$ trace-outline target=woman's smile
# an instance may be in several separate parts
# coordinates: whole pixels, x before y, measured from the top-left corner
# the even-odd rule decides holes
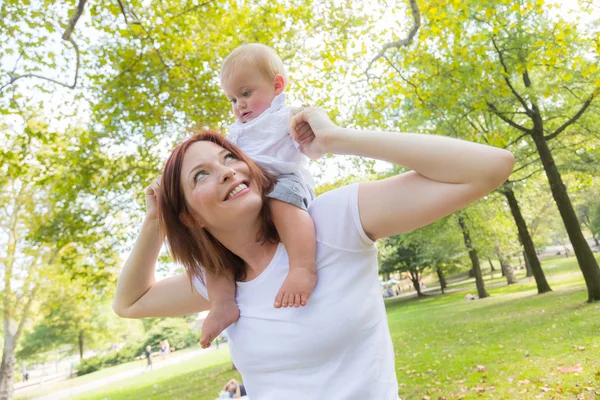
[[[233,200],[246,194],[250,191],[249,184],[244,181],[240,181],[233,184],[229,190],[227,196],[226,195],[225,201]]]

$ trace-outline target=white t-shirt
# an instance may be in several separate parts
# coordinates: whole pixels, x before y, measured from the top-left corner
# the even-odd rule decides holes
[[[307,168],[308,159],[299,149],[299,145],[293,141],[289,133],[289,125],[291,113],[290,107],[285,106],[285,94],[281,93],[273,99],[271,106],[256,118],[246,123],[237,121],[229,127],[231,131],[226,138],[242,149],[245,153],[262,167],[274,175],[285,174],[297,174],[313,189],[314,182],[310,173]]]
[[[259,276],[248,282],[238,282],[236,298],[240,311],[240,319],[227,329],[232,360],[241,373],[250,400],[396,400],[398,389],[395,371],[395,359],[378,277],[377,248],[366,235],[360,222],[358,207],[358,184],[328,192],[318,197],[308,208],[316,226],[318,283],[306,307],[278,309],[273,308],[274,299],[289,270],[288,254],[280,242],[272,261]],[[198,279],[193,283],[202,296],[207,297],[206,289]]]

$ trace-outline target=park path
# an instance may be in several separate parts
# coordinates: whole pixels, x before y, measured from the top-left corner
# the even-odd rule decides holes
[[[64,389],[58,390],[43,396],[34,398],[33,400],[56,400],[65,399],[113,384],[113,383],[137,376],[145,372],[146,368],[144,363],[144,366],[131,370],[104,377],[94,381]],[[177,364],[185,360],[196,357],[204,353],[209,352],[214,350],[214,346],[208,349],[201,349],[178,356],[173,352],[169,359],[156,364],[153,366],[153,370],[164,368],[173,364]],[[224,344],[220,346],[228,346]]]

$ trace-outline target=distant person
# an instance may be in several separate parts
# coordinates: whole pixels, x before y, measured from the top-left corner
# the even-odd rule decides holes
[[[229,393],[229,397],[232,398],[240,398],[247,395],[246,392],[244,385],[239,383],[236,379],[231,379],[231,380],[227,382],[224,386],[223,390]]]
[[[159,352],[162,358],[162,360],[166,360],[169,356],[170,352],[170,346],[168,340],[165,339],[164,341],[160,341],[160,348]]]
[[[153,365],[152,360],[153,354],[151,350],[152,349],[150,345],[148,345],[145,350],[144,353],[145,358],[146,356],[147,362],[146,370],[150,369],[151,370],[153,369]]]

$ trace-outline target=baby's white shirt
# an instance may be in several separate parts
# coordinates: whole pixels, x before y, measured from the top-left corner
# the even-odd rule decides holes
[[[314,188],[314,182],[310,173],[307,168],[308,158],[300,151],[299,146],[291,137],[289,133],[289,125],[291,114],[291,108],[285,105],[285,94],[283,93],[274,98],[269,108],[256,118],[246,123],[237,121],[229,127],[230,131],[227,139],[240,148],[251,158],[267,171],[276,175],[283,174],[298,174],[309,187]]]

